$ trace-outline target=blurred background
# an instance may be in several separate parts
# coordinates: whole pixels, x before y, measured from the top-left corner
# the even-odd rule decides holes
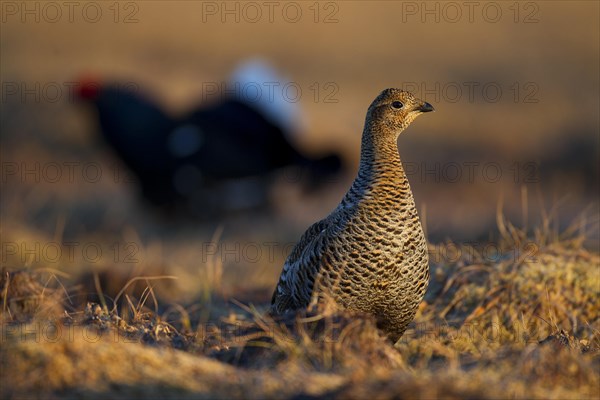
[[[6,1],[1,4],[2,155],[2,265],[11,268],[30,266],[53,268],[74,275],[107,270],[123,276],[167,274],[181,278],[175,283],[164,284],[161,290],[175,299],[198,296],[198,288],[214,287],[248,301],[267,302],[287,253],[308,226],[335,208],[356,174],[365,110],[383,88],[399,86],[434,105],[436,112],[419,118],[399,139],[399,149],[430,241],[487,243],[494,238],[499,211],[515,225],[531,230],[548,216],[554,221],[551,229],[562,230],[574,223],[587,235],[589,247],[598,248],[599,134],[599,3],[584,1],[522,2],[268,2],[16,2]],[[104,283],[119,291],[124,281],[115,278]]]

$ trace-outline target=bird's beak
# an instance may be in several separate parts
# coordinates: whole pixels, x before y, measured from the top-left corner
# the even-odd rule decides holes
[[[428,102],[424,102],[415,110],[422,112],[422,113],[435,111],[434,107],[430,104]]]

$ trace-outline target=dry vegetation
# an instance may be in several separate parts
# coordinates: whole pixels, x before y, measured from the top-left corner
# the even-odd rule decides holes
[[[170,398],[266,398],[327,397],[350,398],[599,398],[600,330],[598,299],[600,294],[599,255],[583,248],[581,235],[554,236],[546,226],[534,232],[530,238],[500,218],[500,253],[493,257],[450,243],[432,246],[432,278],[430,288],[414,323],[395,347],[380,334],[370,317],[342,313],[312,314],[274,320],[263,312],[266,299],[256,307],[220,298],[218,288],[206,288],[194,304],[170,304],[155,291],[169,276],[140,276],[127,283],[113,300],[103,293],[100,276],[83,275],[77,279],[57,270],[38,268],[3,271],[0,284],[2,309],[1,392],[3,398],[45,397],[128,398],[135,396]],[[96,290],[95,303],[78,294],[90,278]],[[435,260],[435,256],[452,249],[461,249],[460,256],[450,261]],[[146,288],[137,292],[129,289],[139,283]],[[219,268],[209,264],[213,278]]]

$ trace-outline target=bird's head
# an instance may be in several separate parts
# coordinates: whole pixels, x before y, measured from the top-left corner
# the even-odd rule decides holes
[[[76,99],[80,100],[89,101],[95,101],[98,97],[102,88],[101,81],[98,77],[92,74],[86,74],[81,76],[77,80],[77,84],[75,87],[75,92]]]
[[[390,88],[383,91],[372,103],[367,111],[366,122],[366,128],[375,134],[391,135],[394,139],[418,116],[423,113],[434,111],[433,105],[416,98],[412,93],[400,89]]]

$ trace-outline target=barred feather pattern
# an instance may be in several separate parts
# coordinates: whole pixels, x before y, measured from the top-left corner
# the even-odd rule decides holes
[[[338,206],[329,216],[308,228],[286,261],[272,299],[272,312],[277,314],[309,307],[314,296],[325,293],[343,308],[373,314],[381,327],[393,341],[399,339],[414,316],[427,288],[429,276],[427,245],[407,176],[403,168],[397,148],[397,136],[421,113],[434,110],[430,105],[415,98],[412,94],[396,89],[387,89],[378,96],[368,110],[361,146],[361,158],[358,175]],[[398,101],[403,107],[396,109]]]

